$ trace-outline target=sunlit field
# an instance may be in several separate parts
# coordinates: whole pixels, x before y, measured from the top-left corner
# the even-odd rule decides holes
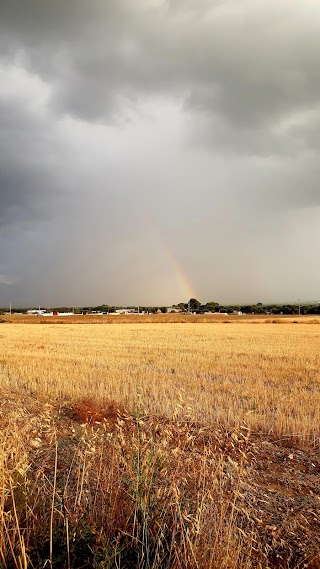
[[[187,417],[206,424],[218,422],[224,425],[238,427],[244,424],[255,430],[282,436],[295,435],[302,441],[319,446],[320,402],[320,326],[284,324],[279,325],[261,324],[254,326],[239,324],[191,324],[187,326],[180,324],[165,326],[161,324],[127,324],[119,326],[64,325],[60,326],[3,325],[0,329],[1,387],[64,400],[90,399],[102,402],[111,398],[132,412],[138,402],[147,413],[169,417]]]
[[[0,480],[0,567],[42,567],[46,562],[53,567],[130,567],[153,568],[320,567],[318,538],[320,497],[319,478],[320,412],[320,328],[314,319],[302,318],[295,324],[292,319],[204,320],[174,322],[171,314],[165,324],[151,319],[146,323],[129,320],[119,325],[65,323],[61,326],[47,319],[44,324],[34,317],[31,324],[15,321],[0,324],[0,414],[3,439]]]

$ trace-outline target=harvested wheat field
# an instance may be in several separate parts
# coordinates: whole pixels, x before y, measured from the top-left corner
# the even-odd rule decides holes
[[[12,318],[0,325],[0,423],[2,435],[0,485],[0,567],[17,567],[174,568],[320,568],[320,328],[316,319],[278,320],[196,319],[176,322],[171,314],[164,322],[127,320],[119,325],[84,322],[59,325],[51,320],[32,319],[36,325]]]

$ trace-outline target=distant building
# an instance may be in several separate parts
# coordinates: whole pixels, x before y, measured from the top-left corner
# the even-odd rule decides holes
[[[41,316],[48,313],[47,312],[47,311],[43,309],[32,309],[27,311],[27,314],[32,315],[36,315]]]
[[[134,308],[125,308],[123,309],[117,309],[115,312],[115,314],[138,314],[138,310]]]
[[[62,313],[64,312],[58,312],[57,314],[53,313],[53,315],[62,316],[73,316],[74,314],[74,312],[68,312]]]

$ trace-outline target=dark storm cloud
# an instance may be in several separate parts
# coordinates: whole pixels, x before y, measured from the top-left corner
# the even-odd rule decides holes
[[[182,97],[188,110],[205,114],[212,128],[212,140],[216,142],[215,131],[217,121],[223,138],[233,146],[243,131],[242,144],[236,145],[253,153],[272,153],[272,140],[277,153],[286,144],[290,147],[296,143],[292,128],[296,117],[300,143],[309,146],[308,130],[313,126],[308,117],[300,116],[306,110],[318,110],[320,85],[318,27],[320,16],[320,8],[314,1],[307,6],[298,0],[272,1],[252,0],[216,2],[183,2],[177,1],[152,3],[141,0],[133,3],[126,0],[88,2],[84,0],[54,1],[31,0],[24,2],[4,2],[1,13],[1,27],[11,55],[15,49],[35,71],[54,84],[52,104],[58,109],[86,119],[103,119],[123,112],[122,106],[134,105],[138,96],[161,92]],[[261,140],[263,131],[267,140],[265,145]],[[281,123],[283,128],[281,133],[275,132]],[[293,125],[286,125],[291,117]]]
[[[0,214],[0,225],[9,225],[12,221],[27,219],[34,216],[37,209],[40,214],[41,204],[47,187],[48,173],[46,166],[43,162],[44,149],[42,143],[46,137],[45,130],[42,130],[43,125],[36,124],[29,114],[12,102],[0,102],[0,201],[1,205]]]
[[[0,226],[10,227],[14,223],[29,223],[40,218],[51,217],[62,196],[61,194],[62,186],[60,173],[57,164],[59,152],[56,148],[56,143],[54,139],[54,128],[51,121],[29,108],[25,100],[8,100],[0,99]]]
[[[103,296],[104,284],[124,301],[129,287],[144,302],[143,286],[156,294],[167,289],[167,299],[179,293],[169,273],[174,271],[165,249],[175,251],[178,259],[193,278],[197,289],[206,294],[209,287],[216,287],[230,298],[235,294],[250,301],[256,290],[277,296],[285,294],[290,280],[285,273],[283,258],[291,258],[290,240],[309,234],[305,247],[305,259],[313,260],[318,233],[308,225],[308,219],[314,223],[320,202],[318,154],[319,142],[320,45],[318,35],[320,20],[320,6],[316,1],[284,0],[37,0],[0,1],[0,273],[2,289],[17,279],[17,293],[22,300],[25,289],[59,300],[68,292],[74,300],[74,282],[80,283],[76,302],[91,301],[98,291]],[[154,232],[146,222],[148,216],[159,229]],[[225,263],[236,254],[233,264]],[[300,291],[304,282],[298,277]],[[302,209],[301,218],[294,217]]]

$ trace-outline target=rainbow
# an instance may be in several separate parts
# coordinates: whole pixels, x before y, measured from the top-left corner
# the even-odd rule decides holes
[[[170,247],[159,226],[150,212],[144,212],[144,218],[150,229],[156,236],[164,253],[173,269],[176,279],[177,284],[179,289],[179,293],[186,302],[191,298],[197,298],[196,293],[188,276],[185,270],[178,259],[172,248]]]
[[[177,283],[180,290],[181,295],[185,298],[185,303],[191,298],[196,298],[196,294],[192,285],[184,269],[176,256],[173,251],[166,243],[162,238],[161,242],[163,250],[168,258],[173,269],[175,274]]]

